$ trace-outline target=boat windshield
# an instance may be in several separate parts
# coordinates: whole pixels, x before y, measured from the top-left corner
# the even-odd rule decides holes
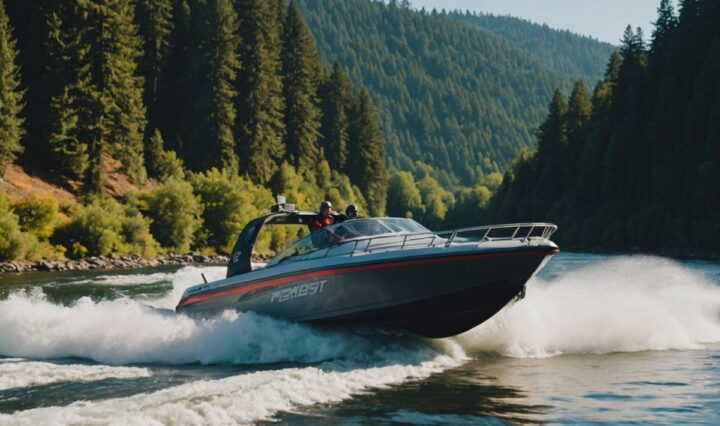
[[[308,254],[335,244],[339,244],[345,241],[367,237],[413,233],[431,233],[428,229],[413,220],[405,218],[368,218],[349,220],[322,228],[297,241],[276,256],[268,263],[268,267],[279,263],[289,258]]]

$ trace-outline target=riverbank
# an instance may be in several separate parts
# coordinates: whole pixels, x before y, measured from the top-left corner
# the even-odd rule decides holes
[[[216,254],[204,255],[206,254],[185,253],[187,254],[168,254],[149,259],[137,255],[117,256],[95,256],[77,260],[50,261],[52,260],[6,262],[0,263],[0,273],[17,273],[39,271],[73,271],[123,269],[130,269],[162,266],[166,265],[179,266],[197,264],[227,264],[228,260],[227,256]]]

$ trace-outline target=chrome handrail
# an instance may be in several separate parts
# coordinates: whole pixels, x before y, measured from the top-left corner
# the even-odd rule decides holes
[[[326,258],[333,249],[349,244],[353,244],[352,250],[337,254],[352,256],[363,253],[371,253],[379,251],[388,251],[394,249],[406,249],[409,242],[413,248],[426,248],[440,246],[449,247],[453,244],[480,244],[497,241],[507,241],[516,240],[528,244],[532,241],[548,240],[557,229],[556,225],[549,223],[516,223],[512,224],[489,225],[472,227],[437,232],[425,231],[402,234],[386,234],[360,237],[331,243],[327,246],[318,248],[298,256],[298,260],[325,249],[324,255],[318,257]],[[467,233],[483,233],[481,238],[457,242],[458,238]],[[508,236],[493,236],[493,231],[508,230]],[[413,245],[413,241],[419,242],[425,239],[431,239],[427,244]],[[372,246],[373,241],[379,241],[385,239],[390,241]],[[364,248],[358,248],[359,244],[367,242]],[[450,238],[443,238],[448,234]]]

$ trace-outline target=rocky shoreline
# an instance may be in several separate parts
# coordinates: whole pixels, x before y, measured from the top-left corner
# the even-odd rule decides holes
[[[116,256],[97,256],[76,260],[50,261],[52,260],[6,262],[0,263],[0,273],[15,273],[45,271],[84,271],[91,270],[130,269],[162,266],[166,265],[177,266],[196,264],[227,264],[228,260],[227,256],[216,254],[209,255],[190,253],[184,254],[172,254],[162,255],[149,260],[138,255]]]

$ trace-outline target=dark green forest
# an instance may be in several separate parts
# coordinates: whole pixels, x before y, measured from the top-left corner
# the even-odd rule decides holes
[[[593,84],[600,78],[607,57],[616,47],[607,43],[600,42],[595,39],[573,33],[568,30],[558,30],[515,17],[457,11],[452,11],[447,14],[452,19],[472,25],[502,38],[514,46],[523,50],[525,54],[548,66],[559,75],[575,79],[580,79],[589,84]]]
[[[493,222],[550,221],[560,224],[558,240],[565,248],[660,251],[717,251],[720,231],[720,3],[710,0],[682,0],[676,12],[669,0],[662,1],[650,44],[642,33],[627,28],[618,51],[596,41],[512,18],[410,9],[409,3],[337,0],[262,1],[258,0],[0,0],[0,175],[17,166],[71,192],[71,201],[33,194],[19,199],[0,194],[0,260],[55,258],[134,253],[145,256],[190,250],[227,253],[245,223],[263,213],[279,192],[305,210],[327,198],[340,208],[355,202],[366,215],[410,216],[432,229]],[[297,231],[278,229],[258,239],[257,251],[271,254],[299,235]],[[593,74],[599,57],[608,57],[604,73]]]
[[[14,162],[75,193],[81,203],[65,205],[51,199],[10,200],[0,193],[0,259],[140,252],[147,255],[164,250],[184,251],[191,249],[225,251],[246,221],[261,214],[272,202],[272,193],[283,193],[302,208],[313,209],[325,198],[341,206],[355,201],[369,214],[379,215],[385,212],[387,178],[383,137],[376,110],[366,90],[351,83],[343,67],[322,62],[301,11],[293,1],[239,0],[0,0],[0,172]],[[127,177],[131,190],[121,194],[113,193],[118,173]],[[274,235],[263,243],[268,251],[292,235]]]
[[[575,79],[582,78],[592,83],[601,78],[604,60],[612,50],[612,46],[565,32],[551,30],[519,20],[469,15],[460,19],[459,14],[411,9],[408,2],[392,1],[387,3],[367,0],[298,0],[317,41],[320,53],[329,61],[337,61],[347,68],[352,79],[368,87],[379,110],[388,152],[387,164],[391,169],[410,171],[417,176],[429,174],[447,188],[454,189],[461,185],[472,186],[491,173],[505,171],[520,150],[534,145],[534,128],[542,121],[547,100],[555,87],[569,88]]]
[[[610,57],[604,78],[591,91],[581,82],[577,82],[568,99],[560,89],[556,91],[549,105],[549,113],[539,129],[537,151],[524,153],[516,159],[491,202],[485,219],[507,221],[543,220],[558,223],[561,229],[555,236],[565,247],[589,249],[717,253],[720,248],[720,24],[720,2],[713,0],[681,0],[677,12],[669,0],[662,0],[650,43],[646,44],[644,34],[629,27],[623,36],[621,50]]]

